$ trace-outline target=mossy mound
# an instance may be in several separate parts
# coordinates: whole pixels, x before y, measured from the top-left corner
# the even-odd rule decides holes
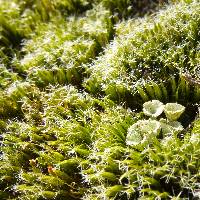
[[[16,0],[0,0],[0,188],[0,199],[39,200],[51,199],[62,200],[96,200],[161,199],[188,199],[199,198],[200,120],[200,69],[199,65],[200,57],[199,48],[200,28],[200,2],[195,0],[173,1],[168,2],[155,0],[151,1],[147,0],[138,1],[126,0],[44,0],[40,1]]]
[[[155,17],[136,20],[130,20],[127,22],[120,23],[116,28],[117,36],[108,47],[105,51],[104,55],[100,56],[93,64],[89,66],[90,77],[84,82],[85,87],[91,92],[95,93],[100,90],[113,99],[123,101],[128,98],[126,97],[128,92],[133,98],[136,93],[141,91],[136,86],[150,85],[147,90],[153,90],[151,94],[147,94],[147,98],[155,98],[159,99],[167,97],[169,98],[175,94],[177,90],[173,91],[173,89],[166,89],[167,91],[156,92],[156,88],[163,90],[159,84],[164,83],[163,87],[167,87],[171,82],[168,80],[175,78],[176,82],[183,73],[191,73],[194,77],[198,78],[199,74],[197,74],[199,66],[199,32],[198,28],[200,23],[199,18],[199,3],[193,2],[189,4],[180,3],[158,13]],[[163,92],[167,92],[172,93],[167,95]],[[181,93],[188,94],[185,91]],[[135,101],[139,101],[137,97]],[[155,84],[158,84],[157,88]]]

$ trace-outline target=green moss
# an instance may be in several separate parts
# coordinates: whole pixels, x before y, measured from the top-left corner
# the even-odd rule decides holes
[[[198,45],[198,35],[197,33],[199,21],[199,4],[194,2],[189,4],[185,3],[179,3],[165,10],[161,11],[154,17],[141,19],[135,22],[135,20],[129,20],[126,25],[123,22],[117,26],[116,31],[119,34],[105,51],[105,53],[96,60],[93,65],[89,68],[91,75],[84,83],[84,86],[91,92],[102,91],[104,92],[113,99],[120,99],[122,102],[127,100],[128,94],[125,98],[121,98],[125,93],[131,93],[132,98],[137,102],[139,97],[136,94],[136,83],[141,84],[144,80],[148,82],[153,81],[152,85],[155,92],[155,98],[160,99],[162,94],[154,83],[155,82],[159,84],[163,82],[166,87],[166,82],[173,76],[177,77],[182,72],[188,71],[195,75],[195,69],[198,64],[199,56],[198,50],[195,49]],[[181,95],[176,97],[178,100],[182,98]],[[178,92],[184,95],[184,92],[180,91]],[[173,95],[168,94],[170,98]],[[123,86],[123,90],[119,89]],[[129,106],[133,106],[130,102]]]
[[[199,132],[200,132],[199,119],[200,89],[199,70],[199,15],[200,11],[199,2],[194,0],[171,1],[159,10],[165,1],[94,0],[44,0],[40,1],[16,0],[0,0],[0,161],[0,199],[41,200],[49,199],[62,200],[74,200],[159,199],[191,199],[198,195],[200,147]],[[169,122],[164,115],[162,104],[159,112],[155,115],[156,107],[148,110],[149,104],[144,102],[149,101],[184,105],[185,109],[178,122]],[[147,142],[143,145],[127,145],[127,139],[131,135],[131,140],[135,141],[134,130],[135,123],[146,133],[141,136],[148,136]],[[145,114],[152,117],[160,124],[159,129]],[[143,103],[148,106],[142,111]]]

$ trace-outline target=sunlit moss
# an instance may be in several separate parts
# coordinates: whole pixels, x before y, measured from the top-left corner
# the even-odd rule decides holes
[[[191,199],[198,196],[200,159],[199,120],[200,89],[199,70],[199,15],[200,11],[199,2],[194,0],[168,1],[169,5],[164,5],[164,1],[152,0],[133,1],[125,0],[34,0],[0,0],[0,163],[0,199],[41,200],[47,199],[62,200],[112,200],[121,199],[125,200],[134,199]],[[176,107],[180,107],[176,113]]]

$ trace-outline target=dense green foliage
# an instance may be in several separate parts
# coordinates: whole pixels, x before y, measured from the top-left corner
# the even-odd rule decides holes
[[[168,199],[185,199],[200,198],[200,173],[200,32],[200,2],[196,0],[180,0],[174,1],[152,0],[5,0],[0,0],[0,200],[43,200],[47,199],[66,200],[89,200]],[[150,100],[159,100],[164,104],[154,101],[160,106],[167,105],[164,109],[166,116],[155,106],[148,108]],[[174,105],[182,109],[180,118],[169,118],[171,109],[175,109]],[[145,126],[141,130],[146,133],[138,138],[134,135],[140,123]],[[143,135],[147,138],[144,143],[140,144]],[[161,124],[158,132],[156,127],[158,122]],[[147,131],[148,126],[153,130]],[[176,102],[180,104],[168,104]],[[166,132],[167,128],[171,130]]]

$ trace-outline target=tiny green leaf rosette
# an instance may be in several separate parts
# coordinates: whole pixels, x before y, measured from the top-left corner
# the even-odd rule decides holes
[[[149,139],[149,138],[154,137],[158,135],[161,129],[160,123],[158,121],[154,120],[140,120],[134,124],[130,127],[129,126],[128,133],[126,139],[126,141],[127,145],[131,145],[131,146],[135,145],[142,144]]]
[[[157,100],[153,100],[151,101],[145,102],[143,105],[143,111],[145,115],[155,118],[159,116],[163,111],[164,107],[163,103]]]
[[[185,107],[177,103],[167,103],[164,107],[164,112],[166,116],[169,121],[176,121],[181,115],[185,110]]]

